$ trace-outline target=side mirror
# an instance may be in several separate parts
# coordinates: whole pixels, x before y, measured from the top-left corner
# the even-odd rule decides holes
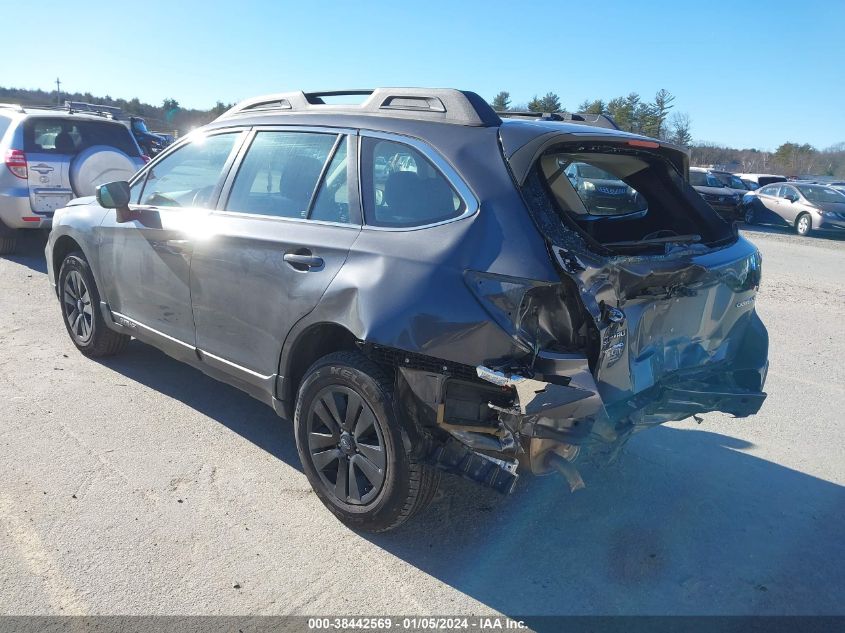
[[[128,182],[124,181],[117,181],[99,185],[96,189],[96,198],[98,202],[102,207],[110,209],[116,209],[116,220],[120,223],[128,221],[130,213],[129,205],[130,199],[130,188]]]
[[[787,200],[788,200],[792,203],[795,203],[798,199],[798,197],[794,194],[787,194],[789,195],[785,196]]]

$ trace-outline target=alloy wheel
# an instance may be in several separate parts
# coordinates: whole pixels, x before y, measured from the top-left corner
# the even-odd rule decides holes
[[[797,229],[799,234],[805,235],[809,232],[810,226],[810,221],[809,216],[805,214],[801,216],[798,220],[798,224]]]
[[[312,401],[308,412],[307,425],[308,448],[311,460],[327,492],[342,503],[353,505],[364,505],[375,499],[383,487],[386,477],[387,464],[384,435],[377,419],[369,405],[353,390],[344,386],[334,385],[322,389]]]
[[[63,301],[65,318],[72,335],[79,343],[84,344],[89,341],[93,333],[93,312],[89,290],[80,272],[72,269],[65,277],[63,288]]]

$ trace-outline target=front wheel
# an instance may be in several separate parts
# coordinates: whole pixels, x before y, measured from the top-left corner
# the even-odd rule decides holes
[[[439,481],[439,471],[421,461],[413,441],[397,415],[393,400],[392,383],[379,366],[358,352],[337,352],[320,359],[309,370],[299,390],[294,421],[297,448],[306,476],[323,504],[344,523],[353,528],[373,532],[382,532],[397,527],[422,509],[431,499]]]
[[[108,328],[100,311],[100,297],[89,265],[84,255],[80,252],[74,252],[65,257],[61,266],[57,283],[65,326],[73,342],[82,353],[90,357],[98,357],[116,354],[124,350],[132,337],[116,332]]]
[[[797,233],[802,236],[806,236],[810,234],[812,230],[812,221],[810,215],[806,213],[802,213],[796,220],[795,228]]]

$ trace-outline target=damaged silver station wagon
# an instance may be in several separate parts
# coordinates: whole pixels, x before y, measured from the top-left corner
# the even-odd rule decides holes
[[[340,93],[287,93],[246,100],[160,154],[130,181],[102,185],[94,198],[75,200],[55,214],[46,254],[68,332],[83,355],[100,356],[121,352],[133,336],[259,398],[294,423],[297,447],[307,477],[328,509],[350,526],[376,532],[393,528],[419,512],[433,498],[441,472],[453,472],[505,493],[512,491],[520,469],[536,474],[560,470],[572,489],[582,486],[579,460],[612,460],[634,431],[716,410],[741,418],[757,412],[763,402],[769,340],[753,304],[760,281],[760,252],[715,213],[688,184],[688,156],[677,146],[616,130],[605,121],[502,118],[476,94],[457,90],[404,88]],[[343,94],[360,96],[358,105],[329,104]]]

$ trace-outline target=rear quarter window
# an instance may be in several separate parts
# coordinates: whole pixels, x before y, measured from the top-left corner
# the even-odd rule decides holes
[[[24,148],[27,153],[42,153],[68,155],[75,155],[88,148],[99,145],[115,148],[131,157],[140,157],[140,152],[128,128],[119,122],[42,117],[36,117],[27,121],[24,127]]]
[[[407,144],[391,140],[364,137],[362,148],[362,188],[366,223],[371,226],[403,228],[429,225],[458,217],[466,210],[465,204],[444,175],[421,153]]]

